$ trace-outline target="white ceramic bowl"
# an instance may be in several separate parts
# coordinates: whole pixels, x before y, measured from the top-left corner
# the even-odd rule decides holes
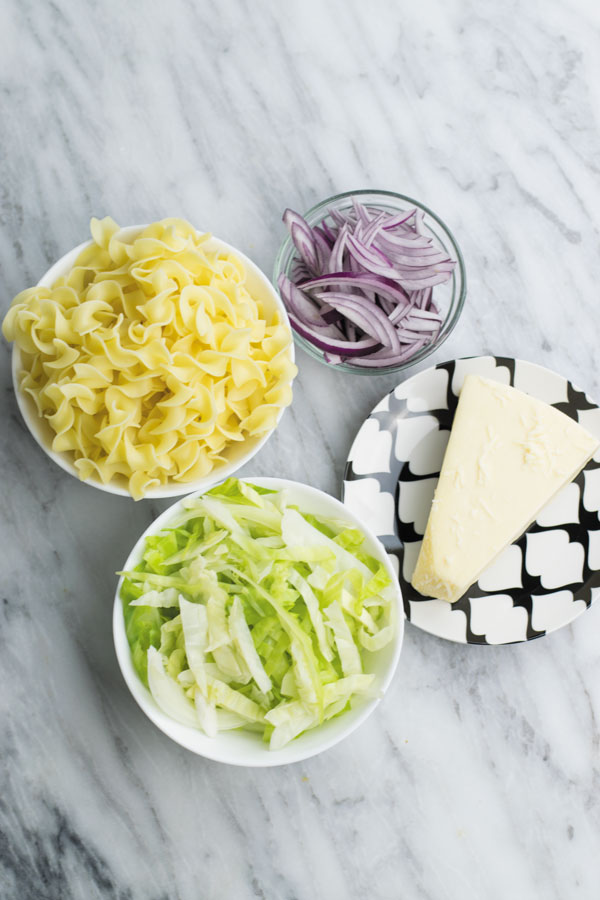
[[[227,463],[216,467],[205,478],[190,482],[181,483],[173,481],[167,484],[151,488],[145,493],[145,498],[160,498],[180,496],[198,490],[206,489],[217,482],[230,476],[249,461],[262,448],[277,426],[283,413],[283,407],[273,429],[261,436],[234,443],[226,450]],[[20,349],[13,344],[12,361],[12,371],[13,385],[20,412],[31,434],[46,454],[64,470],[79,480],[79,475],[70,452],[56,452],[52,450],[52,441],[55,435],[45,419],[39,416],[32,398],[19,389],[18,374],[22,367]],[[250,259],[234,247],[213,236],[205,246],[209,249],[220,249],[234,253],[242,260],[246,269],[248,289],[252,295],[261,301],[267,314],[278,311],[283,322],[290,328],[289,320],[284,305],[268,279]],[[86,241],[73,249],[56,262],[37,283],[42,286],[51,287],[56,279],[68,272],[83,249],[90,245],[92,241]],[[125,477],[119,476],[106,485],[96,476],[86,479],[83,483],[114,494],[130,496]],[[122,236],[129,238],[144,229],[146,225],[135,225],[121,229]],[[294,361],[294,346],[293,341],[290,345],[290,355]]]
[[[401,594],[397,579],[382,543],[338,500],[315,488],[285,479],[256,477],[243,480],[273,489],[286,489],[289,499],[303,511],[344,520],[365,534],[364,549],[383,563],[396,589],[397,610],[395,635],[392,642],[377,653],[369,654],[363,651],[366,671],[376,674],[374,688],[380,697],[360,697],[355,700],[352,709],[299,736],[279,751],[271,751],[258,735],[240,730],[221,732],[214,738],[209,738],[201,731],[179,723],[162,712],[135,671],[126,634],[120,591],[123,579],[119,580],[113,609],[113,634],[117,658],[124,678],[135,700],[155,725],[174,741],[193,752],[210,759],[233,765],[256,767],[266,767],[292,763],[306,759],[330,748],[352,733],[373,712],[391,681],[398,663],[403,638],[404,618]],[[182,508],[182,499],[159,516],[138,540],[124,565],[126,571],[138,564],[142,557],[145,538],[162,530]]]

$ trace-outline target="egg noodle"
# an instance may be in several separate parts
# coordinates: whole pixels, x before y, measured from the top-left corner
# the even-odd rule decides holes
[[[133,238],[123,240],[118,224],[109,218],[91,220],[92,243],[82,251],[71,270],[50,288],[37,286],[17,294],[2,324],[5,337],[16,342],[22,357],[20,384],[54,432],[52,450],[71,453],[81,480],[96,476],[105,484],[118,476],[126,477],[131,495],[138,500],[152,487],[170,482],[190,482],[204,477],[225,461],[231,443],[262,435],[274,427],[282,407],[291,403],[291,382],[297,370],[290,356],[291,333],[276,311],[269,315],[247,289],[244,264],[233,252],[211,249],[209,234],[200,234],[183,219],[167,219],[151,224]]]

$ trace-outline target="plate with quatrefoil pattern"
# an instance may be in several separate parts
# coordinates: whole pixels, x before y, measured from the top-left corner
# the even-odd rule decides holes
[[[573,481],[564,487],[542,510],[529,528],[500,554],[456,603],[422,597],[410,583],[428,518],[463,380],[470,372],[511,385],[558,408],[600,439],[600,409],[586,394],[562,376],[533,363],[506,357],[482,356],[448,361],[414,375],[384,397],[361,426],[349,453],[343,482],[343,501],[379,536],[392,560],[400,582],[406,616],[418,628],[455,642],[493,645],[530,641],[568,624],[587,609],[600,593],[600,449]]]

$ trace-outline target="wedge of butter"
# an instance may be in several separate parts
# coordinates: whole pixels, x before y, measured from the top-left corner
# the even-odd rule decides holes
[[[456,602],[501,551],[524,532],[547,502],[584,467],[599,446],[599,441],[568,416],[547,404],[516,389],[476,375],[468,375],[464,381],[422,545],[412,580],[412,586],[424,596]]]

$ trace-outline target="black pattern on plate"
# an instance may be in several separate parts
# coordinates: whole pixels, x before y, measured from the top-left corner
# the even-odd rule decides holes
[[[351,449],[344,476],[343,500],[367,521],[396,561],[406,617],[421,628],[449,639],[478,644],[511,643],[532,640],[571,621],[591,604],[600,589],[600,476],[599,453],[560,496],[557,521],[548,518],[551,504],[496,563],[496,589],[487,591],[480,582],[489,584],[489,570],[451,607],[442,601],[426,599],[411,587],[410,578],[426,522],[464,376],[471,371],[510,384],[542,398],[577,421],[599,408],[581,391],[565,379],[534,364],[505,357],[474,357],[446,362],[413,376],[385,397],[362,426]],[[582,423],[600,438],[600,410],[598,416]]]

